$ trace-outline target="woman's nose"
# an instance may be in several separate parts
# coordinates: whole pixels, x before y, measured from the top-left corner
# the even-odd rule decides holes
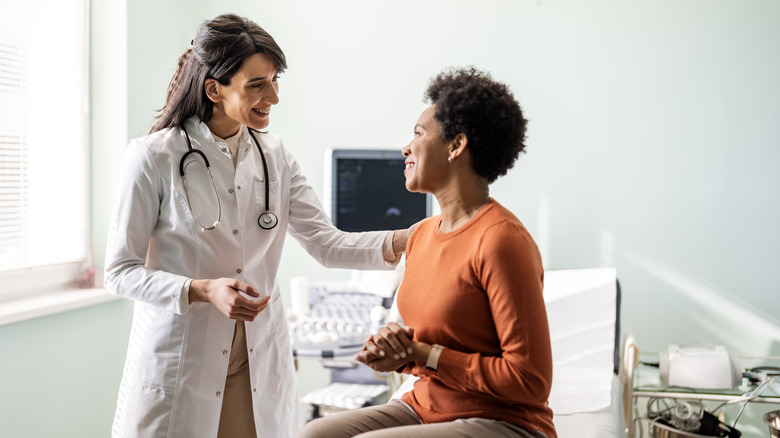
[[[279,102],[278,89],[278,82],[275,82],[272,87],[266,87],[267,93],[262,99],[274,105]]]
[[[411,143],[403,147],[402,148],[402,155],[406,157],[407,156],[410,154],[410,147]]]

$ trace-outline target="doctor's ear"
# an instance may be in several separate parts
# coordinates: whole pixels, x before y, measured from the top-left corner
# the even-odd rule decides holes
[[[218,83],[214,78],[210,78],[205,80],[204,86],[204,90],[207,96],[211,101],[215,103],[220,100],[220,96],[218,88]]]

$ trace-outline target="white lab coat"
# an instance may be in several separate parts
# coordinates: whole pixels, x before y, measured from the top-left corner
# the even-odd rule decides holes
[[[127,149],[107,245],[105,286],[113,293],[135,301],[132,328],[112,433],[114,437],[216,437],[235,322],[205,302],[189,305],[183,289],[186,279],[236,278],[271,296],[270,305],[251,323],[245,323],[257,433],[264,438],[287,438],[297,430],[299,421],[297,392],[289,334],[276,275],[287,231],[315,258],[325,266],[361,269],[388,269],[381,251],[386,232],[344,233],[334,228],[296,162],[277,136],[256,133],[267,159],[270,184],[270,210],[279,217],[279,225],[270,231],[259,228],[257,218],[265,209],[264,174],[260,154],[243,126],[235,173],[227,144],[216,142],[207,126],[193,118],[185,123],[193,145],[208,157],[222,208],[221,224],[214,230],[204,232],[192,216],[179,172],[179,163],[188,146],[181,128],[166,129],[132,141]],[[187,176],[191,198],[214,199],[214,190],[208,178],[197,182],[188,169]],[[196,213],[205,225],[210,225],[217,213],[215,209]]]

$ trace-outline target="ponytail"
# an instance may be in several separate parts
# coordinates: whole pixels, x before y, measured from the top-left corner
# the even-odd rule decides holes
[[[202,100],[198,89],[204,81],[198,80],[200,76],[205,76],[205,69],[197,65],[198,61],[193,54],[193,48],[190,48],[179,57],[177,68],[168,86],[165,103],[154,125],[149,132],[152,133],[166,128],[180,125],[185,120],[205,110],[208,114],[207,119],[210,119],[213,104],[209,99]]]

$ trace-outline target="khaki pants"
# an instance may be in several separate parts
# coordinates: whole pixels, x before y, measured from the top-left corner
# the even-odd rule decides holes
[[[225,389],[223,393],[223,401],[219,425],[218,438],[256,438],[254,418],[252,403],[252,396],[245,330],[243,321],[237,321],[230,356]]]
[[[533,435],[518,426],[501,421],[481,418],[470,418],[441,423],[424,424],[411,407],[398,400],[392,400],[386,404],[346,411],[316,419],[306,424],[297,434],[295,438],[350,438],[354,437],[367,438],[472,438],[491,437],[514,438],[547,438],[538,430]]]

